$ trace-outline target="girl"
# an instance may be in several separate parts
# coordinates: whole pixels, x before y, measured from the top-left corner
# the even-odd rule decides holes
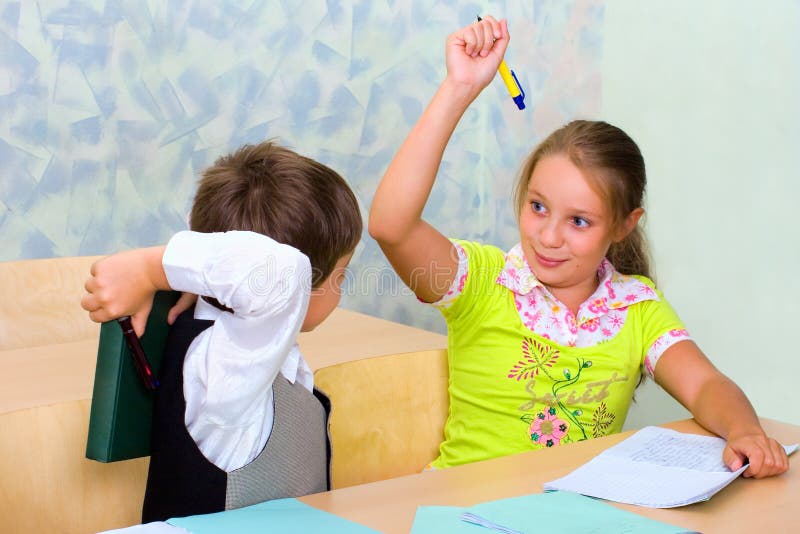
[[[552,134],[527,158],[515,194],[521,242],[506,253],[495,247],[461,241],[451,241],[420,218],[446,145],[463,112],[494,76],[510,39],[506,22],[487,17],[450,35],[446,43],[446,78],[391,163],[374,197],[368,228],[399,275],[422,301],[436,304],[447,320],[449,337],[450,411],[436,467],[445,467],[620,432],[642,368],[692,413],[701,425],[728,440],[723,459],[733,471],[749,461],[745,476],[763,477],[783,473],[789,464],[781,444],[767,437],[743,392],[711,364],[687,334],[680,320],[650,279],[644,244],[639,228],[645,183],[644,162],[636,144],[621,130],[602,122],[575,121]]]

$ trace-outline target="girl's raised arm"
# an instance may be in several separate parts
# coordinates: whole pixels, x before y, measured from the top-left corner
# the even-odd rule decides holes
[[[430,193],[446,146],[457,124],[467,107],[492,80],[502,59],[509,41],[506,20],[498,21],[488,16],[482,20],[459,30],[448,36],[446,44],[447,76],[391,162],[375,194],[370,211],[369,230],[400,277],[423,301],[434,302],[440,299],[448,289],[456,274],[458,260],[452,243],[436,229],[420,218]]]

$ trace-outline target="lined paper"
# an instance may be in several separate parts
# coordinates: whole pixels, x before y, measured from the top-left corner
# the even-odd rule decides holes
[[[659,427],[644,427],[625,440],[603,452],[590,461],[564,477],[544,484],[544,489],[567,491],[623,503],[658,508],[668,508],[682,506],[706,500],[736,479],[747,467],[731,472],[721,459],[726,443],[722,438],[681,433],[676,431]],[[795,451],[798,446],[785,447],[788,455]]]

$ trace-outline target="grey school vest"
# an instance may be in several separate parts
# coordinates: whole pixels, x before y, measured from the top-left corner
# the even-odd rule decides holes
[[[298,383],[292,384],[279,374],[273,384],[274,419],[271,433],[263,450],[252,462],[228,474],[208,461],[199,450],[184,424],[185,402],[183,395],[183,361],[191,341],[214,322],[194,319],[192,309],[181,314],[170,330],[160,373],[160,385],[156,393],[153,417],[151,457],[142,515],[143,522],[161,521],[174,517],[223,511],[277,498],[296,497],[329,489],[330,443],[328,432],[329,401],[326,396],[317,390],[312,393]]]

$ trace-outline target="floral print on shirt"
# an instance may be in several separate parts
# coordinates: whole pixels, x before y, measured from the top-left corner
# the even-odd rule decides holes
[[[522,418],[525,422],[530,424],[529,431],[531,441],[540,445],[547,447],[551,447],[555,445],[559,445],[562,438],[567,434],[568,424],[557,416],[556,408],[548,407],[534,416],[523,416]]]
[[[523,323],[529,329],[561,345],[575,347],[589,347],[611,339],[621,330],[625,322],[628,307],[635,303],[650,300],[658,300],[658,295],[650,286],[633,277],[618,273],[610,262],[604,259],[598,268],[598,277],[600,281],[596,290],[579,308],[576,316],[539,281],[531,270],[523,254],[521,244],[516,244],[506,255],[506,263],[496,281],[514,293],[516,308]],[[647,351],[644,363],[644,371],[652,378],[657,361],[669,347],[682,340],[691,339],[689,333],[684,329],[668,331],[654,341]],[[448,308],[461,293],[468,276],[468,260],[463,247],[454,242],[459,258],[457,274],[445,295],[433,305],[439,308]],[[518,381],[525,373],[538,373],[539,368],[530,360],[531,370],[525,371],[525,359],[520,364]],[[511,370],[509,378],[517,371]]]

